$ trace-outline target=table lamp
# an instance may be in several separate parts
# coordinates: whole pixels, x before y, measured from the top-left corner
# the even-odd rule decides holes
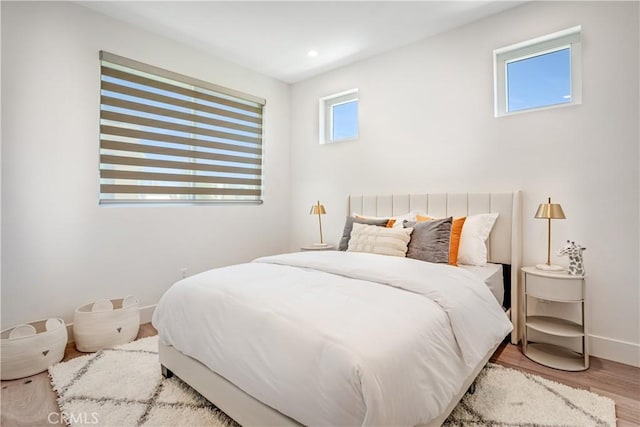
[[[540,264],[536,265],[537,269],[549,271],[560,271],[564,269],[562,266],[554,265],[550,264],[551,238],[551,219],[566,219],[565,215],[560,204],[551,204],[551,198],[549,197],[547,203],[540,204],[534,217],[537,219],[546,219],[548,222],[548,231],[547,260],[545,264]]]
[[[324,247],[329,246],[328,244],[324,243],[323,238],[322,232],[321,215],[327,214],[324,205],[320,204],[319,200],[317,203],[318,204],[314,204],[311,209],[310,214],[313,215],[318,215],[319,226],[320,236],[320,243],[314,243],[314,246],[320,247]]]

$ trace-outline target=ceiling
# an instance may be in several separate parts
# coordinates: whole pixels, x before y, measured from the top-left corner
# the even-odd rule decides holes
[[[524,1],[354,1],[282,1],[278,2],[264,1],[247,2],[241,1],[80,1],[81,5],[112,17],[205,51],[258,72],[289,83],[294,83],[322,73],[434,35],[524,3]],[[312,49],[319,53],[314,58],[307,55]]]

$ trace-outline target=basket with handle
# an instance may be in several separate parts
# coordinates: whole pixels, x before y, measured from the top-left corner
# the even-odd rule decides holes
[[[68,336],[64,320],[57,318],[51,318],[18,325],[4,330],[0,333],[0,348],[1,380],[10,380],[30,376],[46,370],[49,366],[58,362],[63,359]]]
[[[75,310],[73,330],[76,349],[82,352],[94,352],[104,348],[108,348],[118,345],[127,343],[135,339],[138,333],[140,322],[139,300],[133,296],[117,299],[106,299],[83,305]]]

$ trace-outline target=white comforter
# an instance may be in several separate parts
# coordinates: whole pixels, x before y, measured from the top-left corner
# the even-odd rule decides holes
[[[169,289],[161,299],[153,316],[153,323],[163,341],[201,362],[257,399],[306,425],[380,425],[407,426],[427,423],[442,413],[465,379],[488,352],[511,331],[511,324],[484,283],[462,269],[410,259],[370,254],[332,251],[317,251],[282,255],[257,259],[252,263],[211,270],[182,280]]]

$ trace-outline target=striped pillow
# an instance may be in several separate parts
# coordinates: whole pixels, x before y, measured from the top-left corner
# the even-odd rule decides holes
[[[365,252],[386,255],[404,257],[406,256],[407,249],[411,236],[412,228],[387,228],[369,225],[354,223],[349,242],[347,251],[354,252]]]

